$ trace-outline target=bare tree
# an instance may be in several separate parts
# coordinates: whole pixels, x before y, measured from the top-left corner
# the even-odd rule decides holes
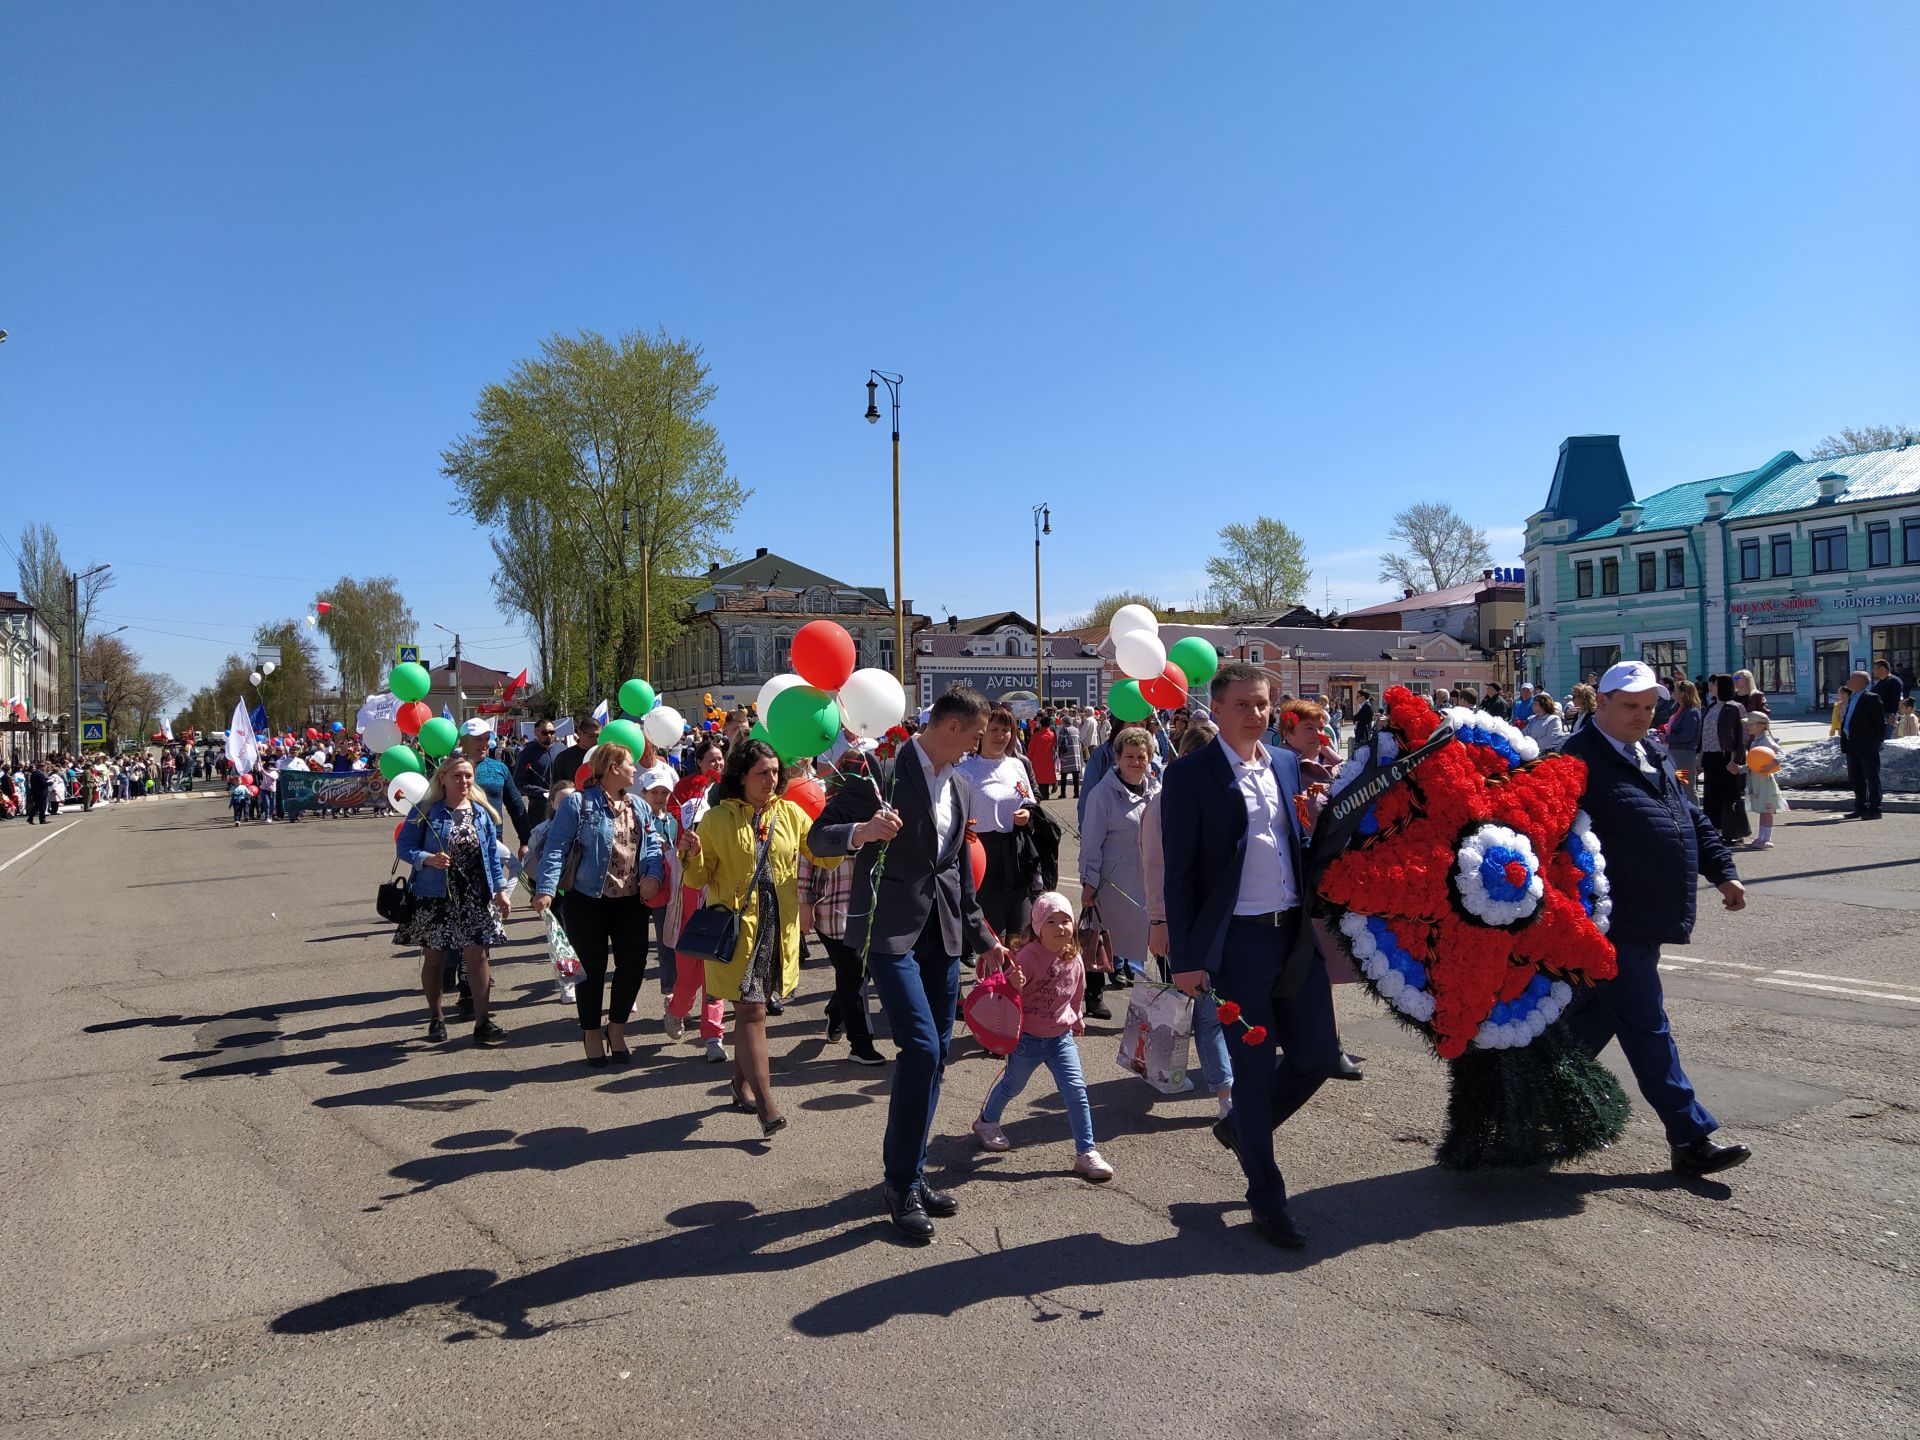
[[[1403,546],[1403,552],[1381,555],[1379,579],[1418,593],[1449,588],[1474,578],[1493,561],[1486,534],[1443,502],[1418,502],[1396,514],[1388,537]]]
[[[69,599],[69,583],[73,573],[64,560],[56,531],[46,523],[29,523],[22,528],[18,546],[18,570],[21,595],[39,611],[43,623],[54,633],[63,650],[70,644],[72,614]],[[113,585],[115,578],[111,571],[103,571],[89,576],[79,587],[79,633],[81,648],[85,652],[92,616],[100,596]],[[55,706],[55,696],[47,697],[48,708]]]
[[[1920,431],[1910,426],[1871,425],[1859,427],[1848,427],[1826,437],[1808,452],[1807,459],[1819,460],[1876,450],[1896,448],[1920,439]]]

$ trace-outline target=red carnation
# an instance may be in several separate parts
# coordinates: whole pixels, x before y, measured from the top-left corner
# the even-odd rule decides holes
[[[1264,1042],[1268,1033],[1266,1027],[1256,1025],[1248,1028],[1243,1037],[1243,1042],[1251,1046],[1256,1046]]]
[[[1221,1024],[1229,1025],[1238,1021],[1241,1016],[1241,1007],[1235,1002],[1229,1001],[1220,1001],[1217,1007],[1217,1015]]]

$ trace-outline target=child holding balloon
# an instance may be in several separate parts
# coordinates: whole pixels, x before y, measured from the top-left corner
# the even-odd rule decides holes
[[[1770,720],[1766,714],[1756,711],[1746,716],[1744,723],[1748,751],[1743,765],[1734,765],[1729,768],[1737,771],[1743,768],[1748,772],[1748,807],[1758,819],[1758,831],[1748,848],[1756,850],[1771,849],[1775,815],[1790,809],[1774,777],[1783,758],[1780,749],[1770,731]]]

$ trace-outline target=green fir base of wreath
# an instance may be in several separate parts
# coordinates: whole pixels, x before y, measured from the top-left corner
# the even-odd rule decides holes
[[[1472,1050],[1451,1063],[1446,1135],[1435,1153],[1441,1167],[1463,1170],[1497,1167],[1523,1167],[1564,1163],[1604,1148],[1623,1135],[1630,1102],[1615,1077],[1586,1053],[1563,1021],[1556,1021],[1527,1046],[1512,1049]]]

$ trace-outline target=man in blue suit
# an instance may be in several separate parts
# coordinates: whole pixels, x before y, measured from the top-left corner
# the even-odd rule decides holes
[[[1233,1111],[1214,1126],[1217,1139],[1236,1151],[1248,1182],[1247,1196],[1256,1228],[1269,1242],[1294,1249],[1305,1243],[1289,1214],[1285,1185],[1274,1155],[1273,1132],[1314,1094],[1340,1060],[1330,991],[1321,957],[1311,945],[1297,945],[1306,914],[1301,831],[1294,802],[1301,785],[1298,756],[1262,744],[1273,711],[1268,678],[1253,666],[1232,663],[1219,669],[1211,684],[1211,705],[1219,739],[1170,766],[1160,795],[1169,955],[1175,986],[1196,997],[1209,989],[1239,1006],[1246,1024],[1266,1032],[1258,1044],[1232,1043]]]
[[[1702,873],[1720,890],[1727,911],[1744,909],[1745,894],[1726,844],[1678,780],[1671,758],[1648,735],[1659,700],[1669,695],[1646,664],[1632,660],[1612,666],[1600,680],[1593,722],[1568,738],[1562,752],[1586,762],[1588,780],[1580,802],[1603,849],[1613,905],[1608,934],[1616,953],[1618,976],[1585,990],[1565,1021],[1590,1054],[1597,1055],[1616,1037],[1645,1098],[1661,1118],[1671,1147],[1672,1169],[1683,1174],[1705,1175],[1737,1165],[1750,1157],[1748,1146],[1713,1141],[1718,1122],[1697,1097],[1680,1060],[1666,1013],[1658,969],[1661,944],[1687,942],[1695,925],[1697,880]]]

